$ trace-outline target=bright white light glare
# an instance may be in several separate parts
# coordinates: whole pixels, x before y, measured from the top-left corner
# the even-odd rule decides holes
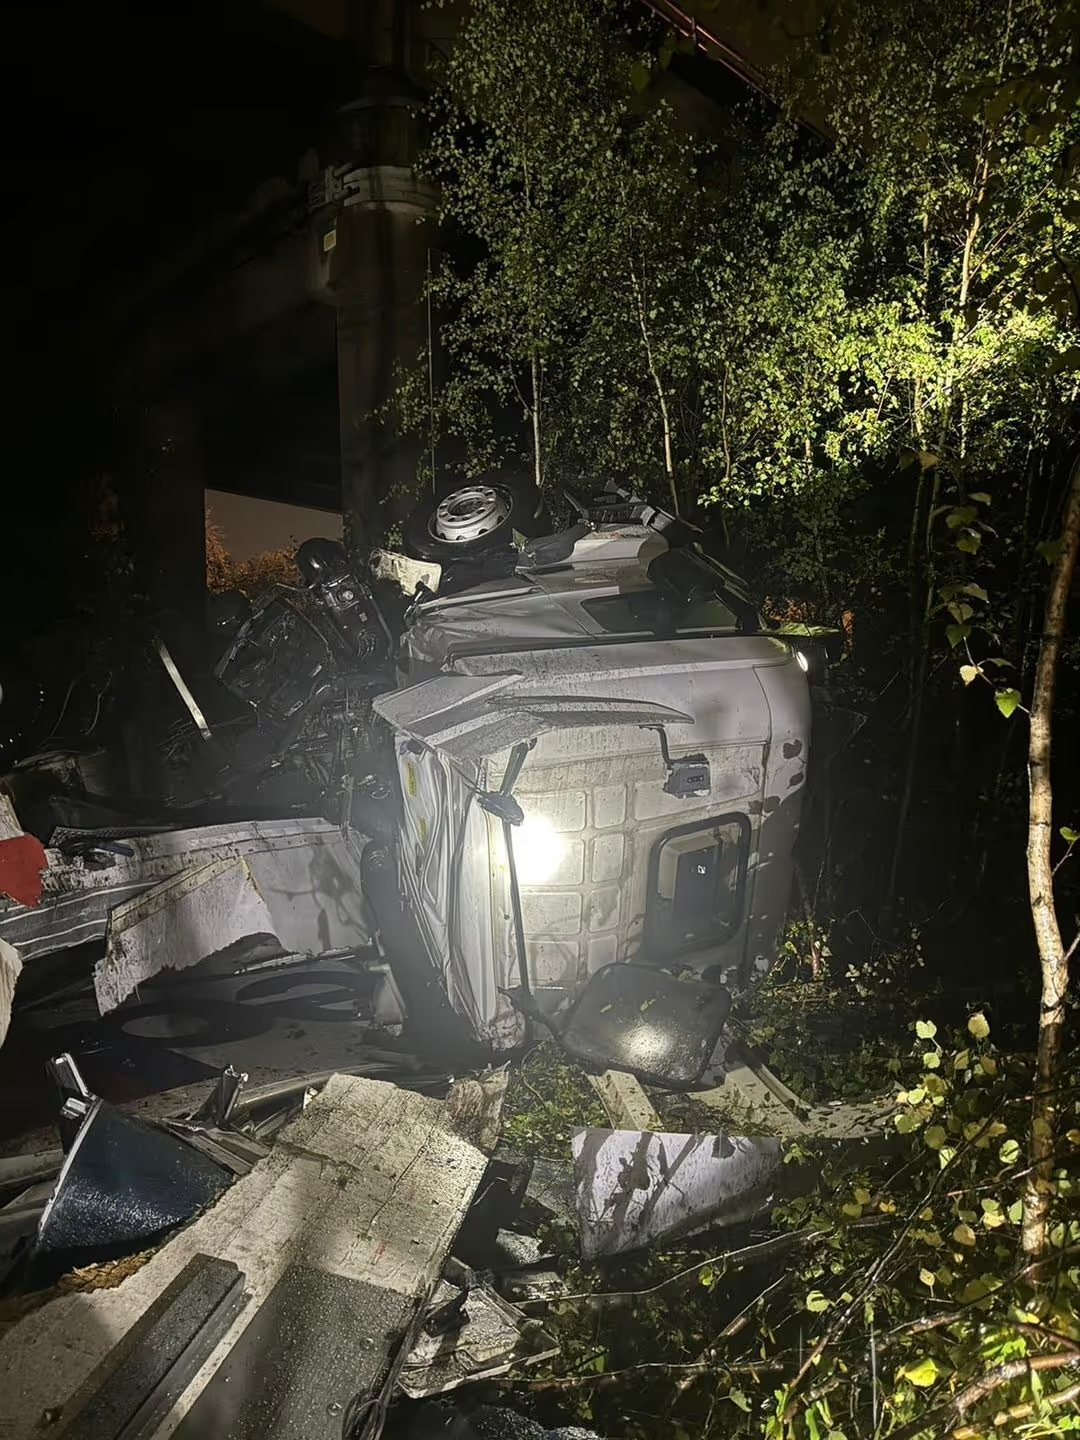
[[[801,651],[797,649],[794,652],[796,660],[804,673],[809,671],[809,661],[807,656]]]
[[[527,885],[541,885],[547,883],[555,873],[562,861],[566,848],[565,842],[555,830],[550,820],[541,815],[526,815],[522,824],[513,828],[512,836],[515,860],[520,883]]]

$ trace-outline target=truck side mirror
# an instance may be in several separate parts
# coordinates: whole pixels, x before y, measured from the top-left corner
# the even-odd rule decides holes
[[[568,1017],[556,1035],[561,1047],[588,1066],[625,1070],[645,1082],[677,1090],[693,1088],[708,1065],[731,1008],[731,995],[724,987],[693,980],[681,980],[662,969],[618,961],[598,970],[579,994]]]

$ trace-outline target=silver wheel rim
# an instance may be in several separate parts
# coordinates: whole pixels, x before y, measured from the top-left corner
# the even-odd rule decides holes
[[[509,499],[501,492],[487,486],[470,486],[454,491],[438,504],[429,526],[432,537],[453,544],[468,543],[489,534],[508,519],[510,512]]]

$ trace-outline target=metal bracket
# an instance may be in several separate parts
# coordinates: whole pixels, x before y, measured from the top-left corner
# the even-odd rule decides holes
[[[157,641],[157,651],[177,691],[204,740],[211,740],[211,732],[204,715],[163,640],[159,637]]]
[[[671,758],[666,732],[662,726],[645,727],[655,729],[659,737],[661,753],[667,770],[667,778],[663,787],[664,792],[678,799],[685,799],[709,794],[711,787],[711,775],[709,762],[706,756],[701,753]]]

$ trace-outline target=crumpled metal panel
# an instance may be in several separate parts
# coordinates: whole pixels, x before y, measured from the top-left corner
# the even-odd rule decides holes
[[[42,896],[38,907],[29,907],[0,899],[0,937],[17,948],[24,963],[37,956],[104,937],[109,913],[124,901],[185,870],[223,858],[285,852],[290,849],[342,843],[340,828],[319,817],[273,821],[247,821],[119,838],[132,855],[113,854],[101,865],[91,865],[81,855],[70,859],[57,848],[46,848],[48,865],[42,876]]]
[[[709,1225],[732,1225],[751,1219],[767,1203],[782,1161],[780,1140],[769,1137],[730,1137],[726,1135],[693,1135],[592,1129],[576,1131],[571,1138],[577,1187],[576,1202],[583,1258],[615,1255],[684,1236]]]
[[[452,601],[437,602],[421,608],[417,620],[403,638],[403,649],[412,664],[440,664],[448,651],[456,647],[488,642],[495,646],[507,638],[548,642],[561,639],[569,644],[580,643],[589,634],[580,620],[534,587],[515,580],[512,585],[516,593],[487,595],[468,592]]]
[[[106,956],[95,965],[94,982],[99,1008],[103,1014],[115,1008],[141,983],[164,970],[186,969],[252,936],[267,936],[278,942],[283,952],[317,955],[330,950],[359,948],[370,943],[371,935],[362,900],[359,843],[352,843],[334,826],[302,843],[267,844],[261,851],[195,864],[113,910],[108,920]]]
[[[142,983],[164,970],[179,971],[219,953],[247,936],[274,934],[273,918],[256,885],[247,862],[242,858],[215,861],[174,877],[115,909],[108,920],[106,956],[95,965],[94,978],[99,1011],[104,1015],[116,1007]]]
[[[398,1386],[408,1397],[417,1398],[444,1393],[491,1376],[504,1374],[515,1366],[534,1365],[559,1355],[559,1347],[547,1332],[533,1330],[526,1343],[521,1340],[526,1316],[484,1285],[473,1286],[464,1295],[459,1287],[442,1279],[429,1304],[429,1315],[456,1300],[462,1305],[455,1325],[444,1332],[430,1333],[423,1329],[414,1343],[398,1377]]]
[[[615,529],[589,533],[578,539],[568,563],[551,570],[538,569],[473,587],[457,595],[441,597],[421,607],[413,624],[403,638],[403,651],[412,663],[441,664],[449,652],[459,646],[498,645],[506,641],[581,643],[596,630],[578,603],[583,596],[649,588],[648,564],[668,547],[657,531],[636,524]]]
[[[285,952],[318,955],[326,950],[359,949],[372,939],[361,897],[359,844],[352,844],[335,828],[303,844],[267,844],[263,851],[210,861],[174,876],[114,910],[108,920],[107,951],[94,967],[94,987],[102,1015],[118,1006],[140,983],[169,968],[179,972],[252,936],[271,936]]]
[[[536,693],[522,687],[520,673],[511,672],[483,677],[450,674],[429,679],[411,687],[378,697],[373,701],[376,712],[399,733],[460,761],[475,762],[549,731],[599,726],[642,726],[668,724],[694,724],[692,716],[671,707],[630,696]]]

